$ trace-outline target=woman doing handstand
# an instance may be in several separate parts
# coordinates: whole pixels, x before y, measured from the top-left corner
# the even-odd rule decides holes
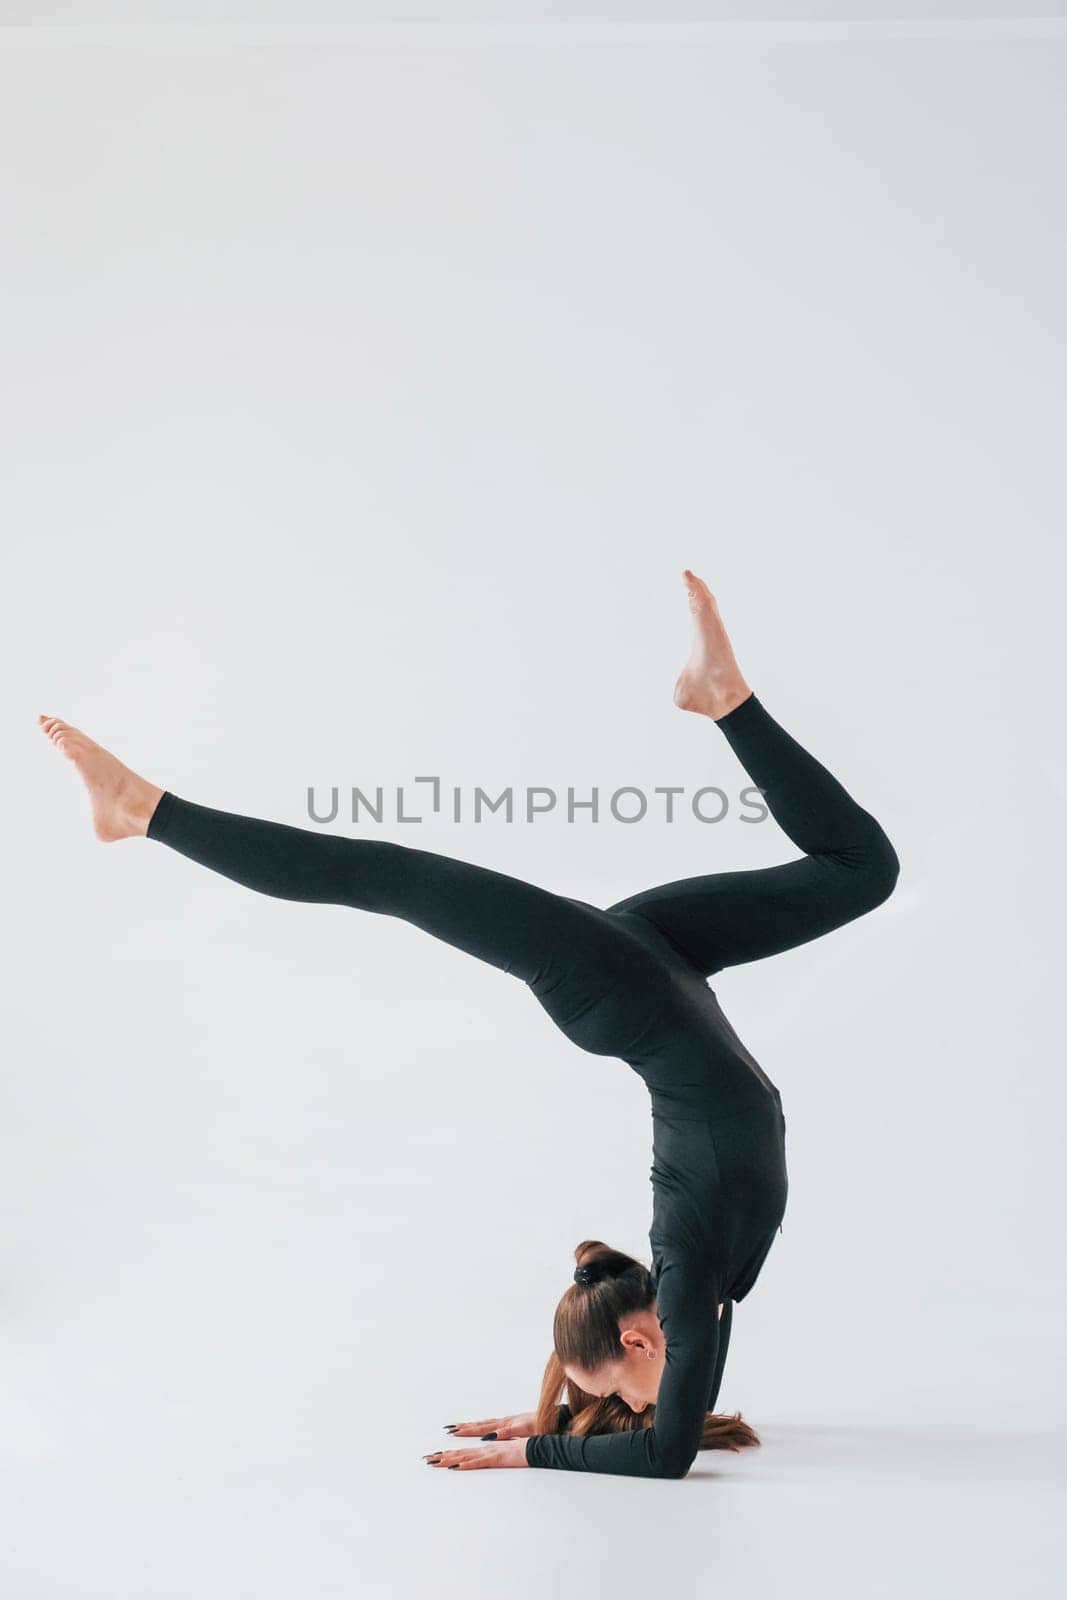
[[[536,1413],[449,1426],[453,1435],[491,1434],[491,1442],[431,1454],[429,1464],[459,1469],[528,1466],[665,1478],[684,1477],[700,1449],[756,1443],[742,1419],[714,1414],[731,1325],[732,1305],[750,1293],[781,1224],[787,1193],[782,1096],[729,1025],[707,980],[725,968],[766,957],[819,937],[881,904],[898,880],[898,857],[879,823],[771,717],[742,676],[710,590],[688,570],[685,577],[695,629],[693,651],[675,686],[675,704],[715,721],[801,857],[781,866],[693,877],[647,890],[604,909],[456,859],[389,842],[349,839],[202,806],[145,781],[77,729],[54,717],[38,718],[46,734],[75,763],[90,793],[95,833],[104,841],[146,836],[259,893],[290,900],[335,904],[398,917],[522,981],[568,1039],[587,1052],[620,1058],[642,1077],[650,1093],[653,1124],[651,1269],[594,1239],[577,1246],[574,1279],[555,1310],[553,1348]]]

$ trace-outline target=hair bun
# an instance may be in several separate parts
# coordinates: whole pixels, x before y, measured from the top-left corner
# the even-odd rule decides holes
[[[576,1282],[589,1285],[596,1282],[599,1276],[594,1265],[588,1264],[576,1267],[573,1276]]]

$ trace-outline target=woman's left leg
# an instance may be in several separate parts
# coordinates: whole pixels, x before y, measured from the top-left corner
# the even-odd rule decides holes
[[[165,791],[148,824],[147,836],[257,892],[289,900],[340,905],[402,919],[444,942],[524,982],[559,1027],[579,1046],[598,1054],[619,1054],[649,1025],[650,1009],[666,992],[667,978],[648,953],[600,910],[517,878],[453,857],[387,841],[348,838],[203,806]]]
[[[646,949],[605,912],[511,876],[452,857],[386,841],[348,838],[204,806],[149,784],[81,732],[55,719],[45,719],[45,730],[76,764],[89,790],[98,837],[114,839],[137,834],[162,843],[199,864],[263,895],[302,902],[343,905],[400,919],[524,982],[559,1027],[577,1044],[596,1053],[617,1054],[648,1025],[650,1003],[659,1001],[668,978]]]

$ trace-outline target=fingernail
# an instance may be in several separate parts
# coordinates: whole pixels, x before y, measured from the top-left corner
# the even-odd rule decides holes
[[[459,1425],[454,1424],[449,1425],[445,1425],[445,1431],[454,1432]]]
[[[453,1463],[448,1466],[447,1470],[458,1470],[459,1463]]]
[[[493,1440],[497,1439],[498,1435],[496,1431],[494,1431],[480,1437],[483,1440]]]

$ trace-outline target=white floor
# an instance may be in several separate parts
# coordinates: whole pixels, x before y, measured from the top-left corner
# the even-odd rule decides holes
[[[1000,1597],[1012,1592],[1036,1598],[1062,1593],[1063,1450],[1050,1436],[941,1429],[919,1420],[915,1426],[767,1426],[764,1448],[745,1457],[705,1456],[682,1483],[647,1483],[542,1472],[454,1474],[421,1467],[415,1439],[382,1436],[373,1469],[287,1439],[281,1448],[214,1448],[209,1435],[183,1453],[157,1448],[68,1465],[47,1465],[2,1486],[6,1515],[4,1600],[175,1600],[195,1595],[236,1597],[449,1596],[743,1593],[748,1596]]]

